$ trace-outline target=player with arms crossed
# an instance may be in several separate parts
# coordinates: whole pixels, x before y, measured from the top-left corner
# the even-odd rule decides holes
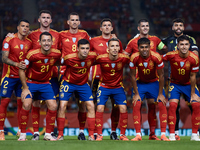
[[[97,95],[97,109],[95,122],[98,134],[96,140],[100,142],[103,138],[102,132],[103,122],[103,114],[105,105],[109,97],[109,96],[113,99],[115,104],[118,105],[120,112],[120,128],[121,132],[120,136],[120,140],[126,141],[130,140],[125,136],[125,132],[127,127],[127,118],[128,120],[127,108],[126,104],[127,104],[125,92],[124,92],[122,80],[123,80],[123,67],[129,62],[129,58],[127,55],[123,54],[119,54],[120,48],[120,43],[118,39],[116,38],[111,38],[108,42],[108,53],[100,55],[97,58],[95,63],[100,64],[101,72],[101,78],[99,84]]]
[[[65,112],[69,99],[75,91],[76,92],[77,92],[79,97],[83,104],[87,104],[86,105],[88,111],[87,116],[89,135],[88,140],[95,140],[94,136],[95,122],[95,113],[93,99],[92,92],[88,83],[88,74],[91,66],[94,62],[96,58],[96,53],[94,52],[89,52],[90,50],[90,45],[89,41],[85,39],[82,39],[78,41],[77,46],[77,52],[64,56],[64,65],[66,65],[66,70],[61,83],[60,90],[60,103],[58,111],[58,129],[59,133],[57,139],[58,140],[63,140],[63,133],[65,121]]]
[[[133,88],[133,119],[136,132],[136,137],[131,140],[133,141],[137,141],[142,140],[141,133],[141,114],[140,110],[141,106],[141,102],[144,98],[145,96],[148,97],[156,102],[158,102],[161,131],[161,140],[165,141],[169,141],[169,139],[165,136],[167,120],[167,112],[165,104],[166,102],[164,88],[163,90],[164,82],[164,73],[163,69],[164,65],[162,58],[159,54],[150,50],[150,40],[146,38],[142,38],[138,40],[138,48],[139,52],[132,54],[130,60],[130,64],[129,64],[131,71],[131,77]],[[138,68],[138,79],[136,82],[136,68]]]
[[[96,55],[105,54],[109,53],[107,48],[109,39],[117,37],[115,35],[111,33],[113,30],[112,22],[111,19],[107,18],[106,18],[102,20],[100,24],[100,30],[102,33],[102,35],[100,36],[95,37],[90,40],[91,51],[94,51],[98,54]],[[120,114],[119,109],[117,106],[114,106],[114,101],[115,100],[111,99],[113,108],[112,107],[111,116],[111,130],[110,139],[115,140],[119,140],[119,139],[116,133],[116,129],[118,125],[119,117]],[[96,100],[96,96],[97,90],[101,76],[101,72],[100,65],[94,65],[96,66],[92,66],[92,81],[91,85],[94,99],[95,102]],[[119,53],[121,53],[123,52],[123,48],[120,40],[119,42],[120,48]]]
[[[189,37],[183,35],[179,37],[178,36],[177,42],[178,42],[177,46],[178,50],[173,52],[169,52],[165,55],[163,55],[163,60],[169,61],[170,62],[171,70],[171,79],[169,89],[169,96],[168,96],[170,104],[168,112],[168,123],[170,135],[169,138],[172,142],[176,140],[175,135],[176,113],[177,106],[180,98],[180,95],[183,94],[186,99],[190,104],[191,102],[192,110],[192,133],[191,140],[198,141],[200,141],[199,137],[197,134],[198,127],[200,123],[199,119],[197,118],[200,118],[200,103],[199,93],[197,87],[195,86],[196,82],[196,74],[199,70],[199,60],[198,56],[193,53],[194,52],[189,51],[190,44],[189,41],[190,41]]]
[[[21,97],[21,86],[22,86],[19,78],[18,71],[19,67],[21,69],[25,68],[24,64],[20,62],[23,58],[23,55],[30,49],[32,45],[31,41],[27,38],[26,38],[29,31],[29,23],[27,20],[23,19],[19,21],[17,28],[18,32],[11,37],[6,37],[3,42],[2,55],[3,69],[1,85],[1,95],[0,116],[0,140],[5,140],[4,133],[4,123],[6,115],[7,109],[7,107],[10,101],[10,98],[14,90],[17,98],[17,112],[18,124],[20,130],[19,116],[22,106]]]
[[[50,47],[52,46],[53,40],[52,35],[48,32],[43,32],[40,36],[39,41],[40,39],[40,42],[41,48],[31,50],[27,53],[25,61],[27,70],[25,75],[25,70],[20,69],[19,72],[19,76],[22,83],[23,89],[21,96],[23,102],[23,106],[20,113],[21,131],[21,132],[20,136],[18,140],[21,141],[25,141],[26,139],[26,128],[28,121],[29,116],[29,112],[31,108],[32,100],[36,97],[34,96],[38,96],[42,99],[40,100],[45,100],[48,109],[46,117],[46,132],[44,137],[44,141],[45,140],[55,141],[56,139],[51,136],[51,131],[53,131],[55,123],[55,120],[57,112],[57,104],[56,102],[54,93],[50,84],[49,81],[51,77],[51,71],[56,61],[60,60],[61,54],[62,53],[58,50]],[[27,81],[26,79],[27,76]]]

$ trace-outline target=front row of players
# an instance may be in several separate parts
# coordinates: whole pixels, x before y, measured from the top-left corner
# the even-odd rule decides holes
[[[174,134],[176,118],[176,109],[181,93],[185,95],[191,104],[193,109],[192,118],[192,135],[191,140],[200,141],[197,132],[199,123],[200,113],[199,93],[195,87],[196,79],[196,73],[199,69],[199,59],[195,54],[189,51],[189,40],[187,36],[182,36],[178,38],[178,50],[162,56],[155,52],[150,51],[150,41],[146,38],[142,38],[138,40],[138,46],[139,52],[133,54],[130,59],[127,55],[119,53],[120,48],[118,39],[113,38],[108,41],[108,54],[98,55],[94,52],[90,52],[90,44],[85,38],[78,41],[77,53],[65,55],[61,64],[67,66],[60,88],[60,104],[58,110],[58,116],[56,116],[57,112],[57,104],[49,80],[51,76],[51,70],[54,65],[59,65],[61,54],[59,50],[51,48],[52,42],[52,38],[51,34],[47,32],[43,32],[40,36],[41,49],[31,50],[27,53],[25,60],[20,64],[19,75],[23,88],[21,96],[23,104],[19,117],[21,132],[20,136],[18,140],[22,141],[26,140],[26,129],[28,121],[29,111],[31,107],[32,99],[38,99],[45,100],[48,108],[46,119],[46,131],[44,139],[52,141],[57,140],[63,140],[63,133],[66,107],[69,99],[74,91],[78,92],[81,102],[85,103],[88,111],[87,116],[89,135],[88,140],[95,140],[94,133],[96,124],[97,134],[96,140],[100,142],[103,138],[102,133],[104,106],[109,97],[113,99],[116,105],[118,105],[120,112],[120,140],[129,140],[125,135],[125,131],[127,127],[127,121],[128,119],[125,94],[122,81],[123,68],[125,64],[129,63],[133,88],[133,119],[137,135],[132,141],[142,140],[140,131],[141,123],[140,125],[141,117],[140,112],[141,102],[145,97],[153,100],[158,103],[161,129],[161,140],[166,141],[175,140],[175,134]],[[99,85],[97,96],[97,110],[95,116],[95,107],[93,102],[93,98],[91,90],[88,84],[88,75],[91,65],[101,64],[102,76]],[[164,65],[162,60],[170,61],[172,70],[171,75],[171,82],[169,90],[169,98],[170,106],[167,118],[166,102],[163,89],[164,85],[164,74],[163,69]],[[56,140],[50,135],[54,127],[56,117],[57,117],[58,129],[59,133]],[[169,140],[165,135],[167,120],[170,132]],[[136,67],[138,70],[138,75],[136,75]],[[136,77],[140,78],[136,81]]]

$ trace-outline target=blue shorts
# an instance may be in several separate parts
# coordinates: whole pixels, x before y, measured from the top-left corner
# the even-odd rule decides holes
[[[156,102],[159,92],[159,82],[157,81],[149,83],[145,83],[143,82],[137,81],[137,85],[139,94],[142,101],[143,101],[143,100],[145,97],[149,99],[154,99],[154,102]],[[165,92],[163,88],[163,94],[165,97]],[[134,94],[132,89],[132,91],[132,97]],[[159,102],[161,102],[160,99]]]
[[[124,90],[122,87],[113,89],[105,88],[100,86],[98,89],[97,96],[97,105],[105,105],[109,97],[112,97],[114,100],[116,105],[125,105],[127,104],[126,97]]]
[[[82,101],[93,101],[92,91],[91,91],[90,87],[87,83],[83,85],[78,85],[66,82],[64,79],[61,83],[59,97],[59,99],[64,101],[68,101],[70,97],[71,97],[74,92],[78,94],[79,95],[79,99]]]
[[[191,94],[191,85],[181,85],[173,83],[170,83],[168,96],[169,100],[173,99],[177,99],[180,100],[181,93],[182,95],[183,93],[183,95],[186,101],[187,100],[190,104]],[[200,95],[197,87],[195,87],[195,95],[196,93],[199,97]]]
[[[54,91],[54,95],[57,97],[59,97],[59,89],[60,85],[58,81],[58,78],[56,77],[52,78],[51,78],[50,82],[53,90]]]
[[[16,98],[17,97],[21,97],[22,87],[22,86],[21,82],[19,78],[14,78],[4,77],[6,78],[2,78],[1,85],[1,91],[0,96],[2,97],[6,97],[10,98],[14,90],[15,93]]]
[[[54,94],[53,90],[50,83],[44,84],[28,83],[27,84],[32,95],[33,99],[42,100],[56,100],[56,98]],[[30,95],[27,95],[26,99],[27,98],[31,98]]]

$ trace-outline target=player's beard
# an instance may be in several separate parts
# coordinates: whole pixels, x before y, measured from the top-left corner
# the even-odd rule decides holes
[[[183,34],[183,30],[180,31],[182,32],[176,32],[176,30],[173,30],[174,34],[178,35],[179,36]],[[180,30],[180,29],[179,28],[179,30]]]

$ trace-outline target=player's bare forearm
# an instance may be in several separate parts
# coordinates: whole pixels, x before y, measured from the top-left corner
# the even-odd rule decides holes
[[[26,82],[26,78],[25,71],[21,69],[19,69],[19,77],[21,81],[21,83],[23,87],[23,89],[28,89],[28,87]]]
[[[191,89],[191,95],[195,94],[195,90],[196,78],[196,73],[195,72],[191,72],[190,75]]]
[[[9,52],[7,51],[2,51],[2,62],[8,65],[15,66],[17,66],[17,63],[8,58]]]
[[[133,90],[135,93],[136,94],[140,94],[138,92],[136,80],[136,69],[130,69],[130,73],[131,79]]]

